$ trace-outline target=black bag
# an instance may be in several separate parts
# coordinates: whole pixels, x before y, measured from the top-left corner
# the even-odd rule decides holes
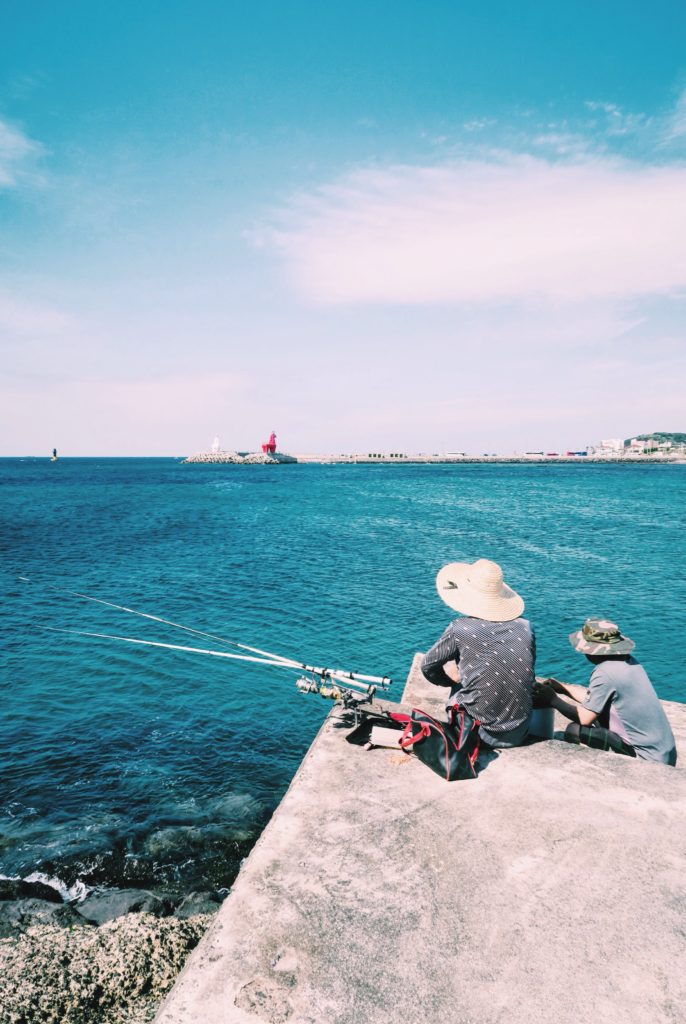
[[[472,718],[460,705],[450,708],[448,723],[440,722],[420,709],[413,709],[410,715],[402,713],[391,713],[390,718],[406,726],[399,744],[403,750],[413,750],[418,758],[446,781],[477,778],[475,764],[479,751],[479,722]]]

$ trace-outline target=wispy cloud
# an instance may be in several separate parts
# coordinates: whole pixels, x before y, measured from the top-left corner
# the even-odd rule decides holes
[[[292,200],[269,239],[278,250],[299,293],[315,303],[474,303],[542,300],[572,302],[672,293],[686,287],[686,166],[652,166],[590,155],[567,162],[510,154],[487,160],[460,160],[441,166],[392,166],[385,169],[361,170]]]
[[[44,153],[44,147],[24,133],[21,129],[0,118],[0,188],[14,188],[27,178],[34,175],[35,162]]]
[[[666,140],[672,141],[686,137],[686,89],[684,89],[667,121],[664,132]]]
[[[653,120],[640,112],[627,112],[617,104],[601,101],[588,101],[585,105],[593,114],[602,119],[603,123],[602,127],[609,136],[621,136],[635,133],[645,130]]]
[[[650,115],[634,111],[627,111],[615,103],[594,100],[586,102],[585,107],[590,112],[591,120],[584,125],[580,125],[579,130],[589,136],[593,134],[598,142],[604,141],[607,146],[631,141],[645,152],[658,151],[662,157],[667,152],[684,156],[684,144],[686,140],[686,90],[684,88],[669,108],[657,111]]]

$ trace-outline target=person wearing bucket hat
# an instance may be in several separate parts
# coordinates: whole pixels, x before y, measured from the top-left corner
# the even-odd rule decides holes
[[[571,721],[565,732],[565,740],[670,765],[676,765],[677,755],[674,737],[663,708],[645,670],[632,655],[635,645],[634,641],[622,634],[616,623],[606,619],[592,618],[586,620],[582,628],[571,633],[569,639],[572,646],[594,664],[588,687],[570,687],[553,679],[535,686],[535,702],[553,707]],[[572,697],[573,704],[563,698],[562,694]]]
[[[437,572],[436,585],[439,596],[451,609],[460,613],[423,658],[422,673],[434,685],[450,687],[447,708],[459,703],[480,724],[479,733],[483,743],[492,747],[509,747],[519,745],[526,735],[532,708],[532,693],[534,681],[535,638],[529,622],[521,617],[524,607],[524,600],[504,582],[502,569],[496,562],[479,558],[475,563],[450,563]]]

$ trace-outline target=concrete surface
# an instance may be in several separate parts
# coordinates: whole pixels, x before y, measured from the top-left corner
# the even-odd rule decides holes
[[[346,743],[344,725],[333,714],[325,723],[275,815],[243,867],[231,893],[158,1014],[157,1024],[521,1024],[528,1022],[564,1024],[677,1024],[686,1016],[686,772],[551,740],[499,753],[486,764],[476,781],[444,783],[413,757],[381,749],[369,751]],[[416,665],[408,680],[405,702],[431,710],[432,687],[417,676]],[[686,706],[667,703],[666,708],[686,762]]]

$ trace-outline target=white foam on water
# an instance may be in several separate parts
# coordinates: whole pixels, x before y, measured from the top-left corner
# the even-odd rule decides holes
[[[72,886],[68,886],[58,878],[49,876],[45,873],[36,871],[25,877],[24,881],[29,882],[39,882],[49,886],[56,890],[62,897],[66,901],[76,901],[81,902],[92,891],[83,881],[77,880]]]

